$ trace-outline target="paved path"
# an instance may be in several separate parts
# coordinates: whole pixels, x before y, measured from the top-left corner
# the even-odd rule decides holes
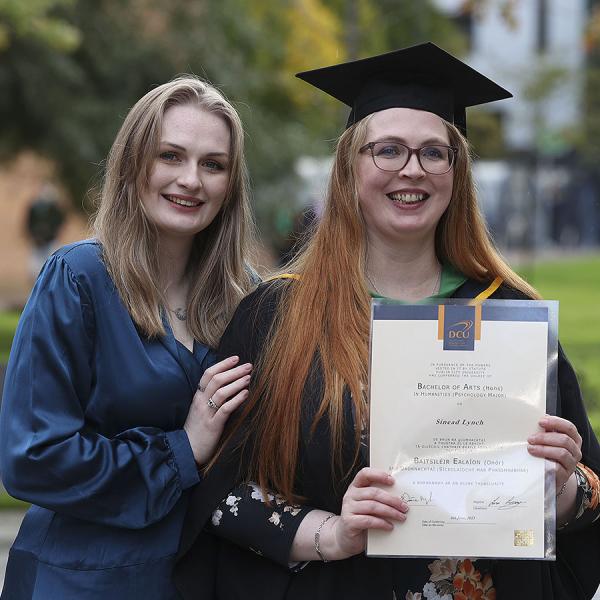
[[[0,587],[4,580],[5,569],[8,556],[9,549],[18,531],[24,513],[20,510],[2,510],[0,513]]]

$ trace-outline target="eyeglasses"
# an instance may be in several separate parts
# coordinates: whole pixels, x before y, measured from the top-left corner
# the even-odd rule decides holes
[[[370,151],[375,166],[381,170],[391,172],[402,170],[408,163],[413,154],[415,154],[422,169],[429,174],[445,174],[451,170],[456,156],[457,148],[444,145],[429,145],[418,148],[412,148],[401,143],[393,141],[383,141],[379,142],[371,142],[360,148],[360,152]]]

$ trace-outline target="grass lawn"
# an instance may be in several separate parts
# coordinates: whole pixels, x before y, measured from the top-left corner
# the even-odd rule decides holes
[[[578,375],[590,417],[596,433],[600,437],[600,255],[592,257],[544,263],[519,270],[540,292],[544,298],[559,301],[559,338]]]
[[[0,510],[11,509],[19,509],[26,510],[29,506],[29,504],[13,498],[7,494],[5,490],[0,489]]]
[[[11,312],[0,312],[0,364],[7,364],[10,347],[17,324],[19,316],[18,312],[9,311]]]

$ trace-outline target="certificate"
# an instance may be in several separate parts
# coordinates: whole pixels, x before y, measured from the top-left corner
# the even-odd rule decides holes
[[[538,422],[546,412],[554,412],[556,398],[557,302],[499,300],[473,306],[462,303],[413,306],[375,300],[372,309],[370,384],[370,466],[390,472],[396,481],[391,493],[401,496],[410,506],[405,523],[396,524],[392,532],[369,530],[367,552],[369,556],[406,556],[491,557],[552,559],[555,512],[553,475],[546,473],[545,461],[527,453],[527,437],[539,429]]]

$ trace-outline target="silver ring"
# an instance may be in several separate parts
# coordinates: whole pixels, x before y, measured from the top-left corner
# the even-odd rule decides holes
[[[207,404],[208,406],[216,411],[217,409],[218,411],[219,407],[213,400],[213,398],[212,396],[208,399]]]
[[[198,390],[202,393],[205,392],[206,388],[200,383],[198,383],[198,387],[197,385]]]

